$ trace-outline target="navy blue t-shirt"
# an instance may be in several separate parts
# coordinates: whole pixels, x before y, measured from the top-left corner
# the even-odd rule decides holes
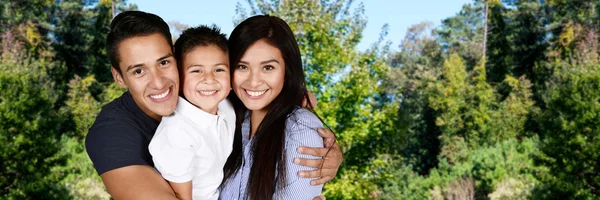
[[[94,165],[96,170],[99,175],[111,170],[127,166],[136,165],[147,165],[154,167],[151,156],[148,150],[148,146],[157,128],[159,123],[143,112],[137,105],[129,92],[125,92],[122,96],[116,99],[104,106],[87,134],[85,143],[87,152]]]

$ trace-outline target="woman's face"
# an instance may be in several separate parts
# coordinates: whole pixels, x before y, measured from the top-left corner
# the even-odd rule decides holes
[[[285,64],[283,58],[279,49],[269,44],[263,38],[250,46],[245,52],[234,70],[232,82],[233,90],[239,98],[250,111],[267,111],[266,108],[281,92],[284,84],[285,70]]]

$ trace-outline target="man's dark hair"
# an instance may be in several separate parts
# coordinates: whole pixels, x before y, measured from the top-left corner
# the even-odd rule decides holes
[[[180,75],[185,70],[182,70],[183,58],[186,54],[192,51],[199,46],[207,46],[214,45],[220,48],[223,52],[228,52],[228,41],[225,34],[221,32],[217,26],[213,24],[212,26],[201,25],[197,27],[189,28],[182,32],[182,33],[176,41],[174,47],[174,56],[178,63]]]
[[[125,40],[133,37],[146,36],[157,33],[161,34],[168,41],[171,51],[173,47],[171,35],[168,24],[161,18],[157,15],[140,11],[126,11],[119,14],[112,20],[109,33],[106,40],[106,49],[112,66],[121,74],[121,70],[119,66],[120,59],[118,49],[120,43]]]

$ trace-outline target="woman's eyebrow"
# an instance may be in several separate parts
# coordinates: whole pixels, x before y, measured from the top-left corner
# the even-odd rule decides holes
[[[261,66],[262,65],[273,62],[280,64],[281,63],[277,60],[275,59],[272,59],[268,60],[260,62]],[[246,65],[250,63],[246,61],[239,61],[240,64],[246,64]]]
[[[269,59],[271,60],[264,61],[260,63],[261,65],[269,63],[274,62],[278,64],[280,64],[279,61],[278,61],[275,59]]]

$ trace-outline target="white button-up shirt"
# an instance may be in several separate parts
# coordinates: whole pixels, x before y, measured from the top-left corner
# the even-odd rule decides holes
[[[217,115],[210,114],[196,107],[184,99],[180,97],[173,115],[163,117],[149,146],[149,150],[156,168],[166,180],[177,183],[192,181],[193,187],[192,194],[194,199],[217,199],[219,195],[218,188],[223,178],[223,168],[232,150],[235,127],[235,113],[231,104],[227,99],[219,103]]]

